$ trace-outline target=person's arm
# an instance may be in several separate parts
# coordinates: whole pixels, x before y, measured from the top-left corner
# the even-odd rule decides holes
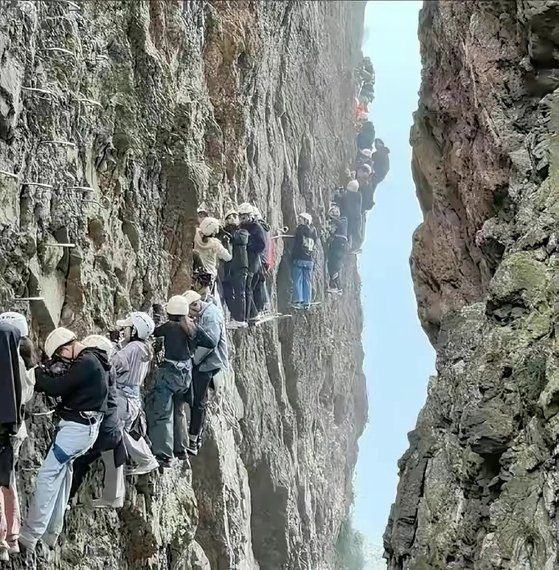
[[[220,241],[216,239],[215,241],[216,251],[217,258],[225,262],[227,262],[231,261],[232,257],[232,255],[230,251],[223,246]]]
[[[63,397],[81,388],[87,382],[89,374],[89,362],[85,359],[80,359],[74,364],[67,373],[54,377],[49,375],[43,369],[37,368],[35,377],[36,379],[35,390],[43,392],[49,396],[59,396]]]
[[[190,338],[194,338],[197,330],[197,326],[193,320],[190,317],[186,316],[179,321],[182,328],[187,334]]]
[[[256,224],[257,229],[251,235],[251,239],[249,240],[249,244],[248,248],[255,253],[259,254],[263,252],[266,246],[266,242],[265,233],[262,227],[258,224]]]

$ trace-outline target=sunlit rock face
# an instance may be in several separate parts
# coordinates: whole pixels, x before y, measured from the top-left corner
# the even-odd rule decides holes
[[[556,2],[427,2],[419,20],[424,71],[419,106],[412,131],[414,177],[425,220],[415,235],[411,264],[422,323],[437,350],[436,375],[430,379],[427,401],[409,438],[411,445],[399,463],[400,482],[385,536],[385,551],[391,569],[557,568],[556,496],[559,489],[556,459],[559,421],[556,331],[559,264],[556,232],[559,219],[558,168],[558,51],[559,7]]]
[[[290,2],[101,0],[61,2],[9,1],[0,4],[0,308],[19,308],[29,316],[34,340],[39,343],[59,323],[81,334],[106,330],[131,308],[144,310],[189,286],[196,206],[203,201],[218,218],[232,205],[249,199],[258,206],[275,231],[286,225],[295,227],[297,212],[310,211],[318,228],[323,228],[331,194],[354,155],[354,68],[360,61],[364,2]],[[184,466],[129,481],[125,507],[118,511],[92,511],[89,500],[100,490],[100,472],[83,486],[78,505],[67,512],[65,532],[55,552],[39,551],[37,559],[14,558],[14,568],[43,568],[326,569],[334,567],[334,546],[340,525],[350,507],[358,438],[366,420],[367,403],[362,368],[360,286],[354,257],[345,267],[345,295],[341,300],[328,298],[324,290],[324,251],[319,247],[316,271],[316,297],[324,303],[311,311],[231,336],[232,367],[213,402],[206,441],[190,472]],[[49,416],[32,416],[20,462],[23,511],[53,429]],[[289,260],[277,239],[274,302],[283,313],[289,311]],[[21,296],[43,297],[29,304],[13,300]],[[44,402],[37,398],[30,410],[44,412]],[[75,247],[52,247],[63,242]]]

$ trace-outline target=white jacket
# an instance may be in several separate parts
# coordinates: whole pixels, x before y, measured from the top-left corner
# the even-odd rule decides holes
[[[217,276],[217,263],[218,259],[225,262],[231,261],[232,257],[231,253],[226,249],[218,239],[214,237],[209,237],[205,242],[198,228],[197,227],[194,239],[194,251],[199,255],[201,262],[208,273],[212,274],[214,277]]]

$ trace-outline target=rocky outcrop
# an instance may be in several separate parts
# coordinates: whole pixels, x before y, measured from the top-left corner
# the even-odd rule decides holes
[[[557,439],[558,433],[556,307],[558,275],[557,226],[559,219],[557,184],[559,162],[556,135],[558,126],[557,33],[559,10],[558,2],[427,2],[419,19],[424,71],[420,102],[412,132],[414,177],[425,220],[415,235],[412,268],[422,322],[437,350],[437,373],[429,382],[427,402],[410,437],[410,447],[400,462],[400,482],[385,537],[385,552],[391,569],[557,568]]]
[[[331,194],[353,153],[353,68],[359,61],[364,2],[135,1],[13,1],[0,4],[0,307],[27,311],[37,343],[58,323],[81,333],[107,330],[116,318],[132,308],[145,309],[188,287],[196,206],[204,201],[217,216],[243,199],[255,202],[275,229],[295,225],[297,211],[308,210],[321,227]],[[82,505],[70,510],[59,549],[36,560],[17,560],[14,567],[69,568],[290,568],[333,568],[336,536],[349,508],[358,438],[366,420],[366,392],[361,366],[359,283],[355,261],[347,261],[345,302],[327,299],[323,286],[324,254],[320,250],[316,273],[317,296],[324,304],[313,311],[231,336],[232,367],[214,401],[203,452],[193,463],[192,474],[179,468],[130,482],[125,507],[117,512],[94,511],[87,505],[99,484],[98,475],[79,494]],[[50,418],[33,415],[22,458],[22,485],[27,495],[49,438]],[[289,266],[279,239],[273,303],[286,313],[289,301]],[[41,414],[45,405],[36,400],[32,409]],[[27,304],[18,297],[42,297]]]

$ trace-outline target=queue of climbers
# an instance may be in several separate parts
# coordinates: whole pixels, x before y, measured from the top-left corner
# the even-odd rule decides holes
[[[0,562],[23,549],[34,550],[39,540],[53,548],[61,532],[67,507],[78,500],[77,494],[92,464],[100,458],[105,468],[102,492],[92,503],[95,508],[120,508],[124,505],[126,477],[158,472],[198,454],[202,444],[206,409],[217,376],[228,367],[227,330],[245,329],[282,315],[270,313],[270,281],[276,264],[274,239],[292,239],[290,266],[292,282],[291,306],[295,309],[309,309],[313,304],[313,276],[318,239],[324,241],[328,276],[327,293],[342,295],[341,272],[346,255],[359,253],[363,242],[367,213],[373,208],[375,189],[389,172],[389,151],[375,135],[372,123],[364,121],[357,137],[357,156],[346,187],[338,188],[331,201],[324,233],[320,237],[310,213],[299,213],[297,226],[291,236],[284,227],[277,236],[271,235],[271,228],[256,207],[246,202],[226,212],[222,223],[203,205],[199,206],[193,244],[192,289],[170,298],[166,305],[154,304],[150,313],[134,311],[127,315],[106,335],[93,334],[81,339],[67,328],[57,328],[47,336],[40,361],[29,337],[29,326],[24,315],[13,312],[0,313],[0,376],[2,395],[0,402]],[[25,407],[35,393],[45,394],[60,419],[53,441],[38,473],[26,516],[21,522],[16,480],[18,454],[26,436]]]

